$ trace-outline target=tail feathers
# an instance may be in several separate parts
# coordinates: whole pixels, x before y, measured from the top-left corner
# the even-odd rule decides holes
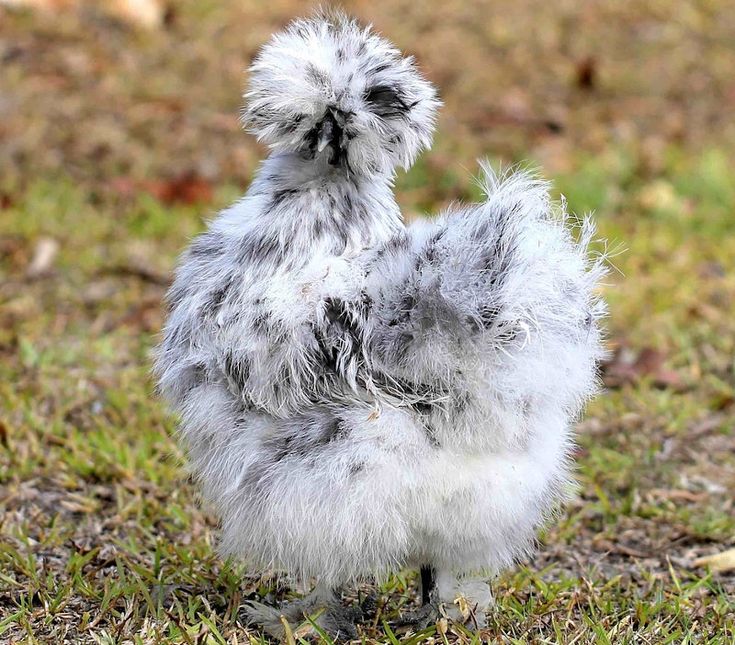
[[[514,215],[537,215],[550,211],[551,202],[549,194],[551,183],[541,177],[537,169],[530,167],[524,169],[517,165],[504,170],[495,171],[487,159],[478,161],[481,173],[477,182],[488,202],[503,210],[502,206],[507,204]],[[511,207],[518,203],[521,197],[523,210],[519,212]]]

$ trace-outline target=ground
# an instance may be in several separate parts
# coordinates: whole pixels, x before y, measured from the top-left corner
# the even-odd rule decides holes
[[[400,610],[416,603],[416,576],[408,571],[371,590],[378,593],[377,615],[361,629],[364,643],[732,643],[735,639],[735,572],[710,570],[697,559],[735,547],[735,180],[735,40],[735,14],[726,2],[641,2],[609,0],[584,3],[374,0],[344,4],[415,55],[445,100],[435,148],[410,172],[399,176],[396,190],[406,217],[417,217],[478,193],[471,179],[479,156],[489,156],[497,166],[526,161],[541,166],[575,212],[592,210],[615,267],[608,282],[610,359],[603,368],[604,390],[579,423],[578,496],[540,538],[539,554],[493,581],[498,604],[485,631],[441,622],[418,634],[397,628]],[[89,7],[53,15],[0,8],[0,159],[0,643],[267,643],[240,619],[241,602],[277,584],[216,556],[217,523],[199,504],[173,437],[176,423],[153,394],[149,356],[162,322],[161,302],[177,255],[210,216],[243,192],[264,152],[239,127],[237,114],[247,61],[272,31],[308,8],[295,0],[223,2],[185,0],[169,3],[162,26],[145,31]],[[306,624],[290,642],[328,642]]]

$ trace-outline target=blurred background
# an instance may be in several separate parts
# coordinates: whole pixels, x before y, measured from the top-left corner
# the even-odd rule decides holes
[[[0,0],[0,573],[0,642],[153,642],[261,642],[238,621],[238,602],[269,583],[215,557],[216,524],[198,504],[171,436],[175,424],[152,394],[148,357],[162,322],[162,300],[177,255],[215,213],[243,193],[264,153],[237,121],[246,68],[259,46],[293,17],[310,13],[311,3],[292,0]],[[444,100],[433,149],[397,179],[398,200],[408,219],[435,212],[454,200],[478,198],[473,179],[480,156],[503,166],[522,161],[538,165],[575,212],[592,211],[615,267],[607,285],[611,357],[602,370],[605,390],[579,424],[579,497],[542,538],[542,552],[495,584],[499,610],[486,636],[544,642],[663,642],[695,636],[735,639],[735,508],[735,31],[735,5],[729,0],[460,1],[354,0],[341,5],[415,57]],[[382,617],[364,631],[368,642],[411,642],[402,635],[386,636],[401,607],[414,601],[415,580],[401,574],[378,588]],[[424,637],[471,643],[472,635],[452,626],[444,636],[431,628]]]

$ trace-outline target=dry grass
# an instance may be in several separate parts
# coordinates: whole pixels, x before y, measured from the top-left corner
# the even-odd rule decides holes
[[[735,432],[735,168],[734,14],[724,2],[571,2],[444,2],[429,6],[402,0],[345,3],[418,57],[446,100],[435,149],[397,183],[404,212],[434,211],[455,198],[472,198],[474,159],[485,154],[505,164],[528,159],[541,164],[576,211],[595,209],[601,233],[623,248],[607,295],[611,305],[610,336],[616,355],[604,372],[608,388],[579,426],[580,495],[543,537],[540,554],[495,582],[498,605],[489,629],[479,634],[452,624],[409,635],[394,628],[402,606],[415,602],[415,579],[399,574],[379,589],[379,614],[363,630],[364,642],[732,643],[735,638],[735,574],[694,567],[695,558],[735,546]],[[198,504],[170,435],[175,424],[152,395],[147,356],[161,323],[161,299],[176,255],[210,215],[242,192],[262,154],[236,123],[243,68],[260,42],[304,6],[288,0],[275,3],[170,1],[164,28],[139,32],[94,9],[55,16],[0,10],[0,157],[0,642],[37,643],[228,643],[265,642],[239,621],[239,605],[251,594],[291,593],[216,557],[216,525]]]

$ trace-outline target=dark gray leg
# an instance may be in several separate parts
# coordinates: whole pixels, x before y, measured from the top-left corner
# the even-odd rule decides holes
[[[429,566],[422,566],[420,569],[421,593],[422,605],[425,605],[429,603],[436,584],[436,577],[434,568]]]
[[[405,612],[398,622],[399,626],[410,626],[416,629],[420,630],[434,623],[441,617],[436,600],[436,572],[434,568],[428,565],[420,567],[420,589],[422,606],[417,610]]]

